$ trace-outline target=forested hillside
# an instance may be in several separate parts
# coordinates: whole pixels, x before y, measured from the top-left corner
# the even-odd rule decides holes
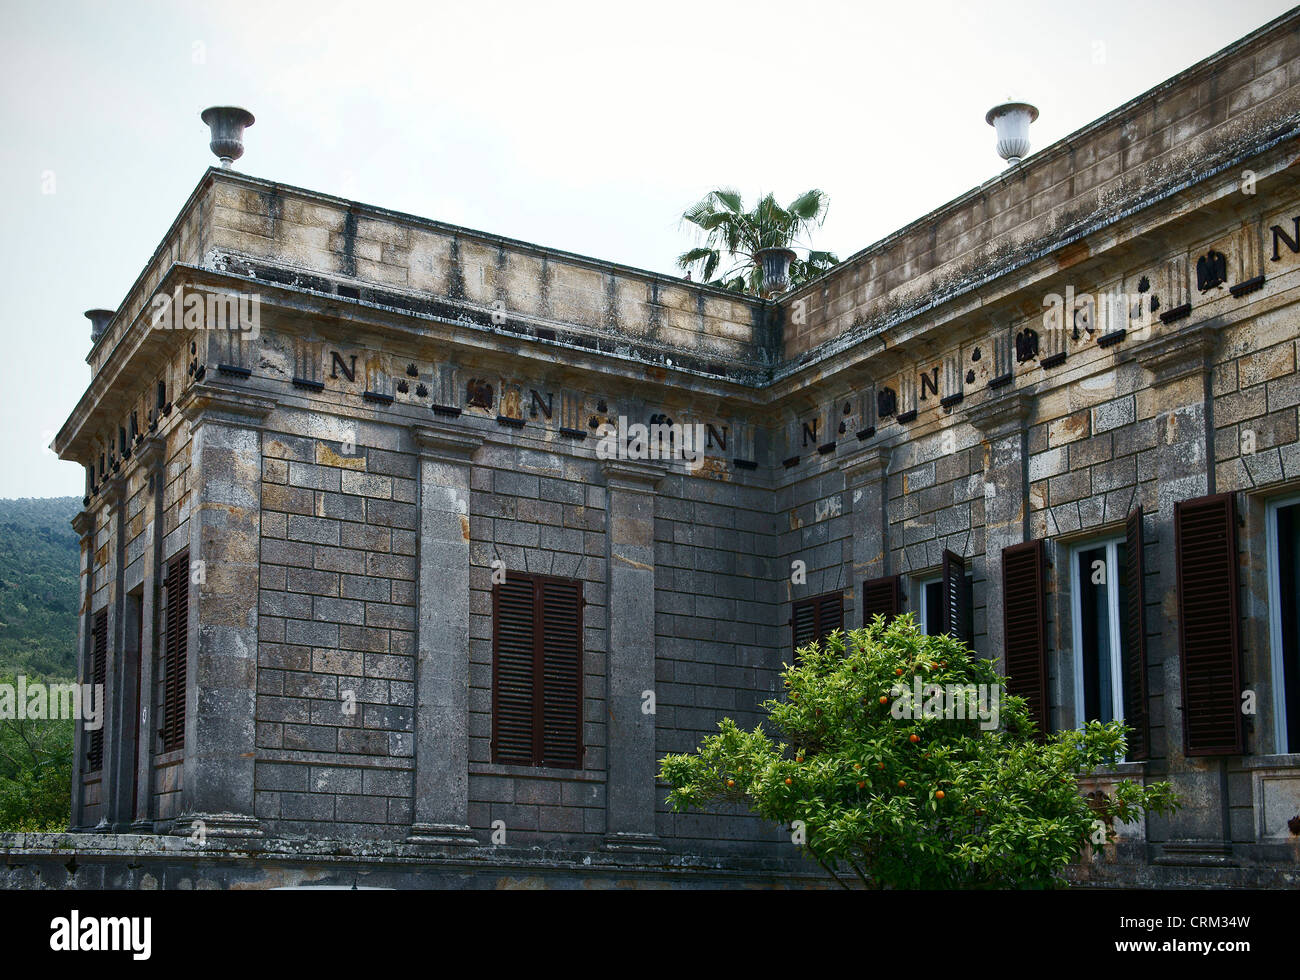
[[[71,679],[75,673],[79,560],[79,544],[69,522],[81,506],[78,498],[0,499],[0,675],[21,673]]]

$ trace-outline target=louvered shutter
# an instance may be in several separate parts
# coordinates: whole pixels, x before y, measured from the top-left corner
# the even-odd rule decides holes
[[[1145,615],[1144,608],[1144,568],[1142,510],[1140,506],[1128,515],[1126,527],[1126,605],[1125,642],[1123,648],[1123,694],[1125,722],[1132,729],[1128,738],[1128,760],[1147,759],[1150,750],[1149,717],[1146,684]]]
[[[792,604],[792,614],[791,621],[793,637],[793,646],[796,651],[801,647],[814,641],[821,641],[832,632],[843,629],[843,594],[837,591],[797,601]]]
[[[88,672],[90,683],[96,686],[97,690],[104,691],[106,682],[106,666],[108,643],[107,609],[100,609],[93,617],[91,659]],[[99,729],[88,732],[86,760],[88,772],[102,771],[104,749],[104,731],[103,724],[105,720],[101,716]],[[107,704],[106,695],[101,695],[97,700],[102,704]]]
[[[972,644],[972,618],[970,586],[966,574],[965,559],[946,549],[942,555],[943,631],[967,645]]]
[[[578,581],[510,573],[505,581],[494,586],[493,759],[497,763],[580,769],[583,759],[582,724],[583,684],[582,672],[583,606],[582,583]]]
[[[1049,727],[1047,688],[1045,601],[1045,554],[1042,540],[1036,540],[1002,549],[1002,574],[1004,625],[1004,646],[1008,679],[1007,693],[1026,698],[1031,716],[1041,734],[1046,734]]]
[[[531,765],[533,761],[535,645],[534,586],[531,578],[510,575],[494,587],[494,643],[495,649],[493,683],[493,760],[498,763]]]
[[[810,599],[793,602],[792,614],[793,646],[796,651],[805,645],[817,639],[818,608],[816,603]]]
[[[582,595],[580,582],[547,578],[539,582],[542,600],[542,633],[540,640],[543,651],[543,742],[541,748],[541,764],[559,768],[580,768],[582,761]]]
[[[875,615],[884,615],[887,621],[901,613],[901,586],[899,576],[887,576],[863,582],[863,594],[864,624],[870,624]]]
[[[1178,619],[1181,666],[1185,755],[1192,756],[1240,754],[1243,750],[1241,705],[1237,570],[1237,522],[1234,494],[1221,494],[1181,502],[1175,505],[1175,539],[1177,558]]]
[[[837,630],[843,630],[843,592],[836,591],[821,596],[818,601],[818,627],[819,639],[823,639],[831,633]]]
[[[162,751],[167,752],[183,748],[185,735],[185,703],[188,662],[189,566],[188,552],[183,552],[170,562],[165,575],[166,607],[164,626],[163,708],[160,729]]]

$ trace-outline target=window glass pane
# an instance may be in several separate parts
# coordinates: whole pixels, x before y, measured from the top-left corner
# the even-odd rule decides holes
[[[1277,509],[1277,544],[1280,604],[1276,614],[1279,618],[1283,672],[1282,682],[1286,708],[1288,751],[1300,751],[1300,504]]]
[[[924,622],[921,626],[927,635],[937,636],[943,632],[943,604],[944,600],[942,579],[924,583]]]
[[[1106,549],[1105,545],[1077,552],[1076,586],[1078,590],[1080,618],[1079,630],[1082,659],[1084,720],[1112,721],[1111,630],[1107,584],[1112,579],[1112,570],[1106,565]]]

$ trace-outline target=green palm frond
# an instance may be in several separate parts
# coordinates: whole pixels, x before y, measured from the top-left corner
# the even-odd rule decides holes
[[[766,248],[808,248],[801,240],[824,222],[828,207],[828,196],[820,189],[812,189],[798,196],[787,206],[782,206],[772,193],[762,194],[752,209],[746,210],[740,193],[732,187],[717,187],[682,213],[682,223],[694,225],[701,239],[701,245],[679,255],[677,262],[681,268],[698,269],[700,280],[725,289],[756,294],[762,292],[763,272],[755,254]],[[796,285],[815,277],[839,262],[832,252],[809,250],[806,258],[792,262],[790,279]],[[729,272],[718,276],[718,271],[728,261],[734,266]]]

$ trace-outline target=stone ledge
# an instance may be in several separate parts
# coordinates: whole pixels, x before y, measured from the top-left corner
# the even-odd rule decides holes
[[[795,855],[789,860],[753,857],[624,850],[503,847],[480,843],[462,845],[353,840],[306,840],[278,838],[209,840],[201,848],[188,838],[159,835],[0,833],[0,888],[262,888],[339,883],[350,886],[359,877],[391,887],[521,887],[552,887],[587,887],[603,878],[648,887],[835,887],[830,878]],[[51,882],[51,875],[67,875],[67,880]]]

